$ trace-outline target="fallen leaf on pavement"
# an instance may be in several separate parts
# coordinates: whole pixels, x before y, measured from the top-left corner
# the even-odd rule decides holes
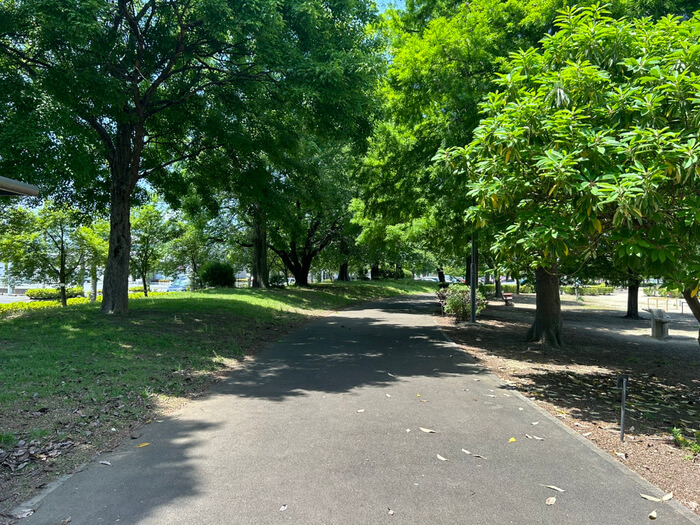
[[[593,433],[591,432],[587,432],[582,434],[583,437],[587,437],[591,435]]]
[[[665,502],[670,500],[673,499],[673,492],[671,492],[666,494],[660,499]]]
[[[550,506],[555,504],[556,500],[556,497],[548,497],[545,503]]]
[[[110,466],[112,466],[112,464],[108,461],[100,461],[99,463],[103,465]]]
[[[426,433],[436,433],[436,431],[431,429],[420,427],[419,428],[420,430]]]
[[[531,425],[538,425],[539,423],[539,421],[535,421],[537,422],[532,422]]]
[[[70,517],[63,519],[60,523],[60,525],[67,525],[72,521],[72,517]]]
[[[280,507],[279,511],[286,511],[288,507],[288,506],[289,505],[285,504]]]
[[[645,499],[651,501],[656,502],[660,502],[663,501],[659,498],[645,494],[641,493],[640,492],[640,496]]]
[[[447,461],[447,458],[445,458],[439,454],[437,454],[437,458],[442,461]]]
[[[394,515],[395,513],[395,511],[389,508],[388,510],[388,514],[390,515]]]
[[[146,442],[135,446],[134,448],[142,448],[150,445],[150,443]]]
[[[386,397],[390,398],[392,396],[390,394],[386,394]]]
[[[542,486],[557,491],[561,493],[565,492],[565,490],[553,485],[540,485]]]
[[[362,413],[366,410],[364,409],[359,409],[358,408],[357,413]]]
[[[616,455],[621,458],[625,460],[627,459],[627,453],[615,452]]]
[[[510,443],[516,442],[516,438],[512,437],[509,440]]]
[[[471,452],[467,451],[469,450],[463,449],[462,448],[462,452],[463,452],[468,455],[471,455]]]
[[[26,518],[30,516],[34,513],[34,509],[22,509],[13,514],[13,517],[17,519],[21,519]]]
[[[657,511],[655,510],[648,515],[648,517],[650,520],[654,520],[658,518]]]
[[[544,440],[544,438],[536,436],[537,435],[533,435],[532,438],[538,441],[540,441]]]
[[[476,458],[489,459],[481,455],[477,454],[473,454],[474,457]]]

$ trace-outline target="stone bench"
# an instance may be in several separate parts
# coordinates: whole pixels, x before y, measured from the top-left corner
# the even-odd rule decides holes
[[[513,294],[511,293],[502,293],[502,299],[504,300],[505,306],[514,306],[513,301]]]
[[[644,310],[649,312],[651,316],[650,322],[651,320],[652,337],[660,340],[669,339],[668,328],[668,324],[671,320],[664,310],[660,309],[648,308]]]

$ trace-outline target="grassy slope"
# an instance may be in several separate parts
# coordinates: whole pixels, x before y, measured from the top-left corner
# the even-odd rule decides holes
[[[77,444],[70,455],[73,461],[81,461],[98,450],[108,448],[132,429],[154,415],[173,398],[190,397],[205,389],[215,378],[215,374],[234,365],[237,358],[252,353],[323,311],[338,309],[359,301],[408,293],[434,292],[435,283],[393,281],[378,283],[327,284],[310,288],[261,291],[241,289],[172,294],[133,301],[127,317],[101,316],[96,305],[78,305],[73,307],[27,311],[0,321],[0,449],[11,450],[21,440],[36,440],[42,444],[71,440]],[[0,466],[0,509],[27,494],[27,487],[18,487],[18,476],[10,477],[5,467]],[[46,466],[47,462],[32,460],[22,471],[27,473]],[[51,461],[58,470],[70,468],[70,459],[62,457]]]

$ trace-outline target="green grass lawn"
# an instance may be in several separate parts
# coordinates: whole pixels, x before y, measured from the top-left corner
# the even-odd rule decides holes
[[[244,355],[251,354],[322,312],[342,308],[360,301],[403,294],[434,292],[436,284],[410,281],[384,281],[317,285],[307,289],[297,288],[266,290],[236,289],[170,294],[131,300],[129,314],[125,316],[107,316],[100,314],[98,305],[89,304],[13,312],[0,321],[0,448],[7,452],[32,439],[40,446],[50,442],[74,442],[72,452],[46,462],[31,457],[21,471],[28,473],[51,463],[60,470],[70,469],[71,462],[62,456],[71,456],[75,462],[111,446],[136,427],[178,403],[203,391],[221,373],[229,369]],[[17,489],[16,476],[5,476],[5,484],[0,477],[0,502],[8,489],[26,495],[26,489]]]

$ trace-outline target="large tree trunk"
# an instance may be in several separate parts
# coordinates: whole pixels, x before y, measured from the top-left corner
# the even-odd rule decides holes
[[[148,286],[145,272],[142,272],[142,283],[144,295],[146,298],[148,295]]]
[[[379,279],[379,265],[380,264],[376,263],[372,265],[370,269],[370,278],[371,280],[375,280]]]
[[[444,283],[445,281],[445,275],[443,270],[440,266],[437,270],[438,279],[440,283]]]
[[[340,266],[338,277],[338,281],[342,281],[346,282],[350,281],[349,270],[349,263],[345,260]]]
[[[256,207],[253,218],[253,254],[252,273],[253,275],[252,288],[269,288],[269,280],[267,258],[267,234],[258,205]]]
[[[530,342],[543,342],[551,346],[559,347],[563,345],[562,329],[563,325],[562,319],[558,277],[555,264],[550,268],[538,267],[536,271],[536,310],[534,323],[527,333],[525,341]]]
[[[683,290],[683,296],[697,321],[700,321],[700,300],[698,299],[698,295],[692,296],[692,290]],[[700,346],[700,331],[699,329],[698,338],[698,342]]]
[[[640,284],[640,279],[630,271],[630,276],[628,282],[628,289],[627,312],[625,318],[636,319],[640,319],[638,307],[639,288]]]
[[[500,276],[501,275],[497,273],[495,277],[495,297],[498,298],[502,298],[502,286]]]
[[[308,287],[309,283],[308,278],[310,270],[310,264],[302,264],[298,267],[290,268],[294,276],[295,280],[295,285],[298,286]]]
[[[105,270],[103,284],[103,299],[100,312],[119,314],[128,312],[128,284],[131,240],[130,219],[130,189],[123,187],[117,180],[113,180],[112,187],[110,218],[110,232],[108,258]]]

